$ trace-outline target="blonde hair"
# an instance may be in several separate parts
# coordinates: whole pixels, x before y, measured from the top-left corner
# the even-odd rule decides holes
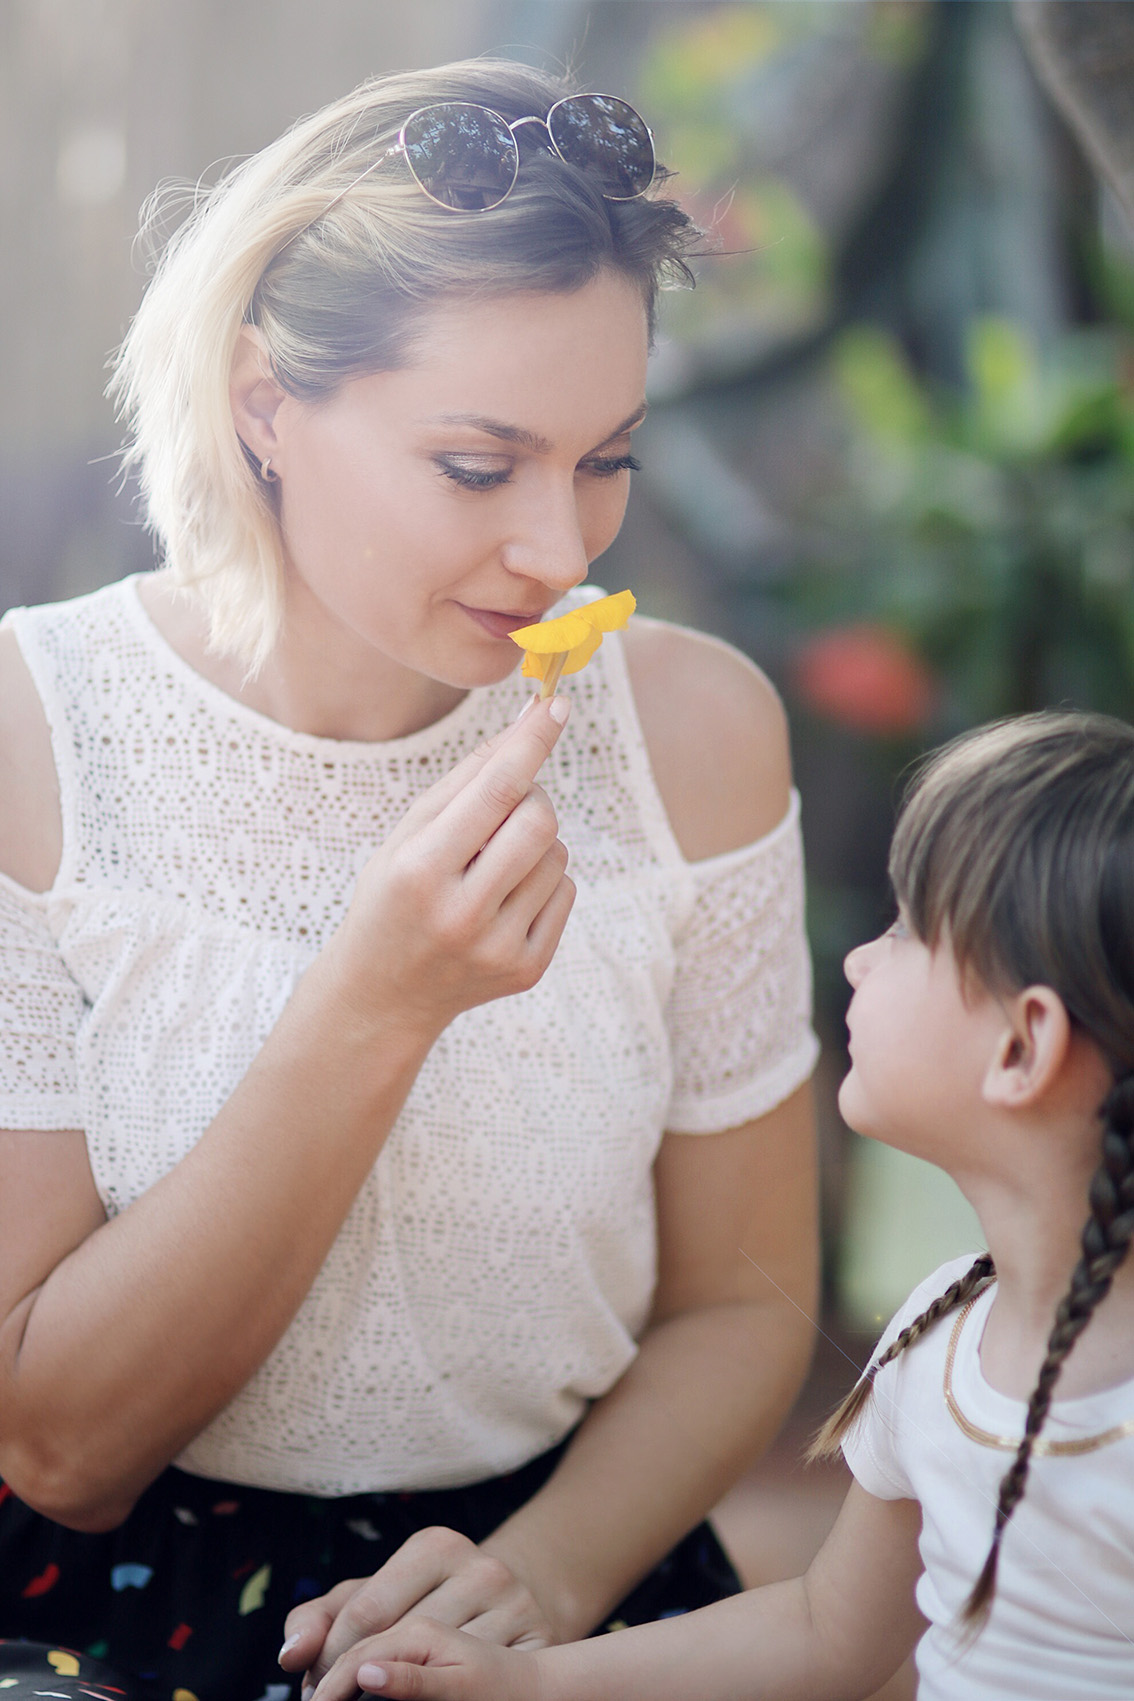
[[[130,430],[122,464],[138,478],[145,517],[178,584],[194,591],[208,611],[213,648],[240,657],[254,672],[271,652],[281,617],[284,560],[274,494],[236,432],[229,403],[230,370],[243,326],[257,326],[272,375],[288,393],[312,401],[328,397],[350,378],[399,366],[411,358],[414,327],[429,309],[447,298],[491,297],[518,291],[573,291],[609,266],[639,283],[652,329],[658,287],[691,279],[687,261],[701,234],[674,200],[653,194],[630,202],[606,201],[587,174],[540,150],[525,158],[513,193],[487,214],[441,209],[417,189],[403,160],[382,161],[411,111],[437,101],[467,101],[490,106],[508,120],[542,115],[570,89],[561,80],[510,61],[476,60],[373,80],[308,118],[193,198],[191,211],[166,246],[116,361],[109,390]],[[159,194],[144,213],[143,232],[156,231],[166,204]]]
[[[1038,983],[1056,990],[1077,1030],[1089,1038],[1109,1065],[1114,1083],[1100,1107],[1100,1163],[1090,1181],[1080,1257],[1057,1311],[1015,1458],[1001,1482],[989,1552],[962,1614],[971,1628],[980,1628],[992,1604],[1003,1532],[1024,1494],[1034,1445],[1046,1420],[1062,1365],[1109,1289],[1134,1235],[1134,728],[1108,716],[1051,711],[1001,722],[956,740],[927,760],[906,797],[894,835],[889,867],[894,892],[915,935],[932,947],[946,936],[959,968],[992,990],[1013,991]],[[830,1455],[868,1402],[877,1372],[995,1277],[994,1261],[986,1252],[877,1357],[817,1436],[810,1457]]]

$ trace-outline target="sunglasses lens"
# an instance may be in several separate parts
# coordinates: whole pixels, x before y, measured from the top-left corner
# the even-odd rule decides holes
[[[402,140],[406,160],[420,187],[435,201],[455,210],[483,211],[496,206],[508,195],[518,171],[518,150],[505,120],[483,106],[463,103],[439,103],[413,113],[404,126]]]
[[[633,199],[647,192],[655,176],[655,156],[651,134],[639,114],[625,101],[606,95],[588,94],[561,99],[548,113],[547,126],[553,142],[563,159],[597,178],[602,193],[609,199]]]

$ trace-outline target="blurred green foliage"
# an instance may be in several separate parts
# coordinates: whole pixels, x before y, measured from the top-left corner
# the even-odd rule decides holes
[[[823,504],[813,550],[785,591],[809,627],[871,618],[905,637],[938,677],[941,686],[935,735],[1008,713],[1064,702],[1134,717],[1134,344],[1121,328],[1070,330],[1041,350],[1012,321],[987,315],[968,325],[965,387],[959,392],[917,376],[894,335],[875,325],[853,325],[840,336],[833,350],[834,382],[849,423],[843,477],[836,495]]]

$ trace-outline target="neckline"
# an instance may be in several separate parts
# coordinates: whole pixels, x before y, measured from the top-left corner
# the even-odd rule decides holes
[[[959,1309],[951,1331],[945,1355],[943,1374],[943,1390],[946,1406],[955,1424],[967,1438],[987,1448],[1016,1453],[1021,1445],[1022,1435],[1008,1436],[989,1431],[973,1422],[962,1410],[953,1391],[953,1368],[965,1322],[977,1304],[996,1284],[991,1281]],[[1091,1435],[1059,1440],[1040,1435],[1032,1444],[1032,1457],[1069,1457],[1090,1453],[1134,1434],[1134,1415],[1121,1422]],[[1062,1402],[1065,1407],[1077,1402]]]
[[[470,688],[460,702],[440,719],[415,732],[390,740],[343,740],[298,731],[245,704],[208,679],[183,658],[156,625],[140,596],[141,573],[135,573],[120,581],[129,618],[149,650],[168,672],[215,709],[263,736],[296,751],[339,759],[371,760],[380,755],[408,756],[436,747],[438,741],[459,730],[471,719],[487,694],[495,691],[519,698],[518,670],[497,684]]]

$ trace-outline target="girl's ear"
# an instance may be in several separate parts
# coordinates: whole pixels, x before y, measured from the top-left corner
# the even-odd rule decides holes
[[[261,462],[278,451],[278,438],[275,425],[277,411],[287,394],[272,375],[269,357],[261,332],[253,326],[244,326],[240,331],[232,364],[229,389],[230,405],[238,435],[257,460]]]
[[[1072,1030],[1067,1011],[1058,994],[1048,986],[1034,985],[1023,990],[1001,1006],[1006,1019],[983,1082],[984,1101],[1008,1110],[1024,1108],[1041,1099],[1061,1075],[1071,1047]]]

